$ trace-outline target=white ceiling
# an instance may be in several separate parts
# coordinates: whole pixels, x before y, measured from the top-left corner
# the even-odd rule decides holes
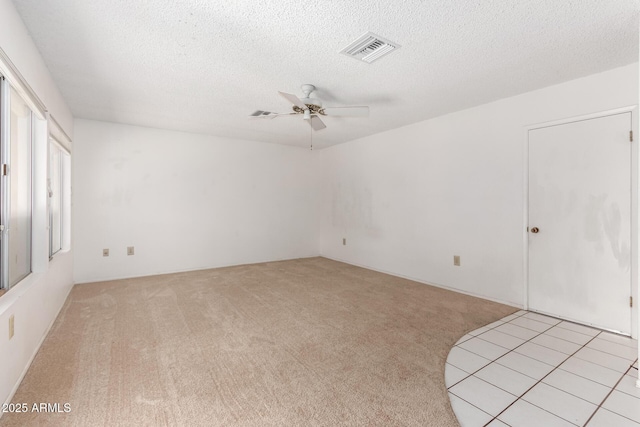
[[[246,117],[256,109],[286,113],[291,106],[276,94],[278,90],[302,95],[298,87],[305,82],[317,85],[316,95],[326,106],[370,105],[370,118],[326,118],[327,129],[314,133],[314,146],[319,148],[369,135],[451,112],[638,61],[638,24],[640,0],[388,0],[313,0],[228,0],[145,0],[13,0],[75,117],[304,146],[309,145],[310,127],[299,117],[281,117],[271,120],[250,120]],[[368,30],[400,44],[402,48],[370,65],[339,54],[341,49]]]

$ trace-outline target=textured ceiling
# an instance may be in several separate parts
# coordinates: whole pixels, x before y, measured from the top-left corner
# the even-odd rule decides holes
[[[218,1],[204,0],[47,0],[13,0],[75,117],[117,122],[303,146],[309,146],[310,128],[300,117],[279,117],[272,120],[250,120],[246,117],[256,109],[286,113],[290,107],[276,92],[280,90],[302,96],[299,86],[310,82],[319,88],[315,95],[328,106],[370,105],[370,118],[325,118],[328,128],[314,133],[314,146],[320,148],[638,61],[638,24],[640,0],[428,0],[333,0],[249,0]],[[400,44],[402,48],[372,64],[362,63],[337,52],[368,30]]]

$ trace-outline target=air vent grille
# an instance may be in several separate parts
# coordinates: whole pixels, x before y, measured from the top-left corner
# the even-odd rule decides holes
[[[401,48],[398,44],[376,35],[370,32],[367,32],[342,50],[339,52],[341,53],[367,63],[371,63],[394,50]]]

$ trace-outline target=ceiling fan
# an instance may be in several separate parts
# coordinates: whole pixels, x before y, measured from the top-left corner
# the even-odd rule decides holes
[[[278,93],[292,104],[293,113],[280,113],[258,110],[251,114],[249,118],[259,118],[272,119],[279,116],[287,116],[302,115],[304,119],[308,121],[312,129],[317,131],[326,128],[325,124],[319,116],[334,117],[352,116],[359,117],[369,116],[369,106],[331,107],[323,107],[322,103],[319,99],[310,97],[311,93],[315,91],[316,87],[311,84],[305,84],[300,87],[305,97],[299,98],[295,95],[278,91]]]

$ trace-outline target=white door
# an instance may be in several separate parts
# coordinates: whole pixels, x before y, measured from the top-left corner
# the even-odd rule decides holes
[[[529,131],[529,264],[528,301],[530,309],[574,321],[627,334],[631,333],[631,310],[630,306],[631,286],[631,144],[630,140],[631,112],[613,115],[542,128]]]

